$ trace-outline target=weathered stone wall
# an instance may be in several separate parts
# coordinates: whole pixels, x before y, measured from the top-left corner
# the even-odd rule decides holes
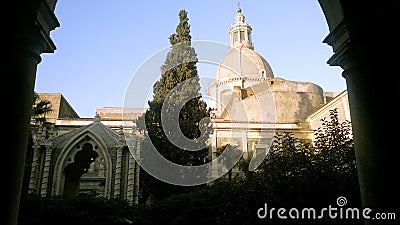
[[[316,110],[321,107],[324,101],[323,91],[321,87],[315,84],[307,82],[290,81],[278,78],[270,79],[270,86],[274,99],[276,110],[276,123],[296,123],[304,121],[308,116]]]
[[[325,104],[323,107],[319,109],[308,117],[307,120],[310,125],[310,128],[314,130],[320,128],[318,127],[322,127],[322,122],[321,120],[325,118],[325,119],[330,120],[330,110],[337,109],[339,122],[350,121],[351,121],[349,105],[347,91],[345,91],[336,96],[336,98]]]
[[[52,111],[48,114],[46,116],[49,122],[55,122],[56,119],[61,118],[79,118],[79,116],[76,112],[68,102],[63,96],[62,94],[58,93],[38,93],[40,99],[43,100],[47,100],[51,102]]]
[[[134,120],[146,112],[147,108],[133,108],[113,107],[104,107],[100,108],[97,108],[95,113],[99,115],[102,119],[109,120],[115,120],[119,121],[126,120]]]
[[[324,103],[327,103],[334,99],[339,93],[340,95],[340,92],[324,92]]]

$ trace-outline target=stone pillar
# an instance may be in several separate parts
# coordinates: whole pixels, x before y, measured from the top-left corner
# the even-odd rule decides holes
[[[123,130],[123,126],[121,125],[118,132],[118,140],[115,168],[115,173],[114,192],[114,197],[121,197],[121,191],[122,173],[122,168],[123,152],[125,144],[125,138]]]
[[[51,53],[56,49],[50,38],[50,31],[59,26],[59,24],[54,14],[54,8],[56,0],[31,0],[29,1],[8,1],[6,5],[2,5],[0,12],[1,21],[4,21],[0,38],[0,74],[5,83],[1,89],[1,96],[10,96],[5,99],[4,106],[8,107],[2,111],[3,118],[6,118],[4,126],[7,127],[7,132],[1,136],[1,142],[7,151],[3,151],[0,163],[0,171],[7,171],[7,176],[3,177],[0,193],[2,211],[0,224],[13,225],[17,223],[24,168],[29,132],[29,127],[34,88],[37,66],[41,60],[40,53]]]
[[[248,156],[248,136],[247,131],[243,131],[241,139],[242,145],[243,157],[247,158]]]
[[[129,202],[133,202],[134,198],[134,192],[135,178],[134,180],[135,172],[135,161],[132,155],[130,154],[128,154],[129,159],[128,163],[128,167],[127,192],[126,198]]]
[[[133,202],[134,204],[138,204],[139,202],[139,191],[140,185],[139,187],[140,177],[140,166],[136,160],[134,163],[134,172],[135,170],[134,179],[134,195]],[[140,157],[141,145],[141,141],[144,139],[139,138],[138,142],[137,140],[136,152],[135,156],[138,157]]]
[[[15,46],[14,52],[7,51],[3,53],[10,54],[5,58],[1,58],[0,73],[2,78],[8,80],[2,89],[2,96],[13,96],[7,99],[5,104],[9,110],[3,110],[3,118],[7,118],[6,121],[7,132],[1,135],[2,141],[8,147],[4,147],[8,151],[3,151],[0,164],[0,171],[7,171],[7,176],[3,177],[0,194],[1,194],[3,212],[1,224],[17,224],[19,206],[26,152],[29,132],[30,114],[32,105],[34,85],[37,65],[40,61],[40,52],[36,47],[32,36],[40,30],[36,27],[32,27],[30,30],[26,30],[26,40],[21,32],[18,37],[20,41],[14,41],[8,44]]]
[[[44,163],[42,180],[41,184],[40,193],[42,197],[46,197],[47,195],[48,189],[48,185],[50,173],[51,157],[52,151],[52,147],[48,146],[46,148],[45,155],[45,159]]]
[[[33,148],[34,153],[33,154],[33,158],[32,162],[30,179],[29,186],[29,193],[33,193],[38,194],[38,178],[40,154],[40,146],[38,145],[34,145]]]
[[[361,192],[362,205],[371,209],[376,212],[393,212],[398,206],[399,193],[396,189],[397,171],[397,159],[394,155],[398,148],[398,134],[391,131],[393,127],[393,122],[400,114],[394,105],[398,102],[399,97],[397,80],[400,75],[398,70],[399,54],[394,45],[398,40],[395,27],[399,27],[399,16],[400,6],[397,1],[387,1],[383,4],[378,4],[379,0],[368,4],[364,1],[335,1],[319,0],[330,29],[330,33],[324,42],[332,46],[334,54],[327,62],[332,66],[340,66],[343,70],[343,76],[346,80],[355,147],[358,173]],[[367,220],[366,224],[378,224],[386,221],[380,220]]]
[[[121,186],[121,182],[122,164],[122,154],[123,150],[122,148],[118,148],[117,151],[116,161],[115,178],[114,193],[114,197],[119,197],[121,194],[121,190],[120,192]]]

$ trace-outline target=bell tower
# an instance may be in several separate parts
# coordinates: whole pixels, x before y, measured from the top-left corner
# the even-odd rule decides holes
[[[254,48],[251,37],[252,29],[251,25],[246,23],[245,21],[245,17],[242,13],[240,7],[238,7],[237,14],[235,17],[235,24],[231,25],[229,32],[230,36],[230,47],[233,48],[241,48],[242,46],[250,49],[254,50]]]

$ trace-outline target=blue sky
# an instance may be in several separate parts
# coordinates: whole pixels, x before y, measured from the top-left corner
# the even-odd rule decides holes
[[[176,0],[160,1],[150,0],[144,1],[122,0],[107,1],[103,0],[65,0],[58,1],[55,12],[61,26],[52,31],[51,36],[58,49],[52,54],[42,54],[42,61],[38,67],[35,88],[35,92],[62,93],[81,117],[93,117],[96,109],[100,107],[122,107],[124,103],[124,96],[129,83],[137,70],[154,54],[169,46],[168,36],[173,33],[179,21],[178,14],[181,9],[185,9],[188,13],[191,30],[192,40],[207,40],[229,44],[229,26],[234,23],[238,1],[226,0],[216,0],[190,1]],[[252,26],[255,51],[264,56],[271,66],[275,76],[290,80],[312,82],[322,87],[324,91],[343,91],[346,87],[345,80],[341,75],[342,70],[338,67],[331,67],[325,62],[333,55],[331,47],[322,42],[329,32],[325,19],[317,0],[298,1],[288,0],[273,1],[241,0],[240,5],[248,23]],[[213,76],[212,71],[199,65],[199,74]],[[148,89],[136,85],[138,93],[149,93]],[[138,99],[136,107],[144,107],[142,99]]]

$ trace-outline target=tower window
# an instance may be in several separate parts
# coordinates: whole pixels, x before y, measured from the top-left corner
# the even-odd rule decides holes
[[[238,32],[236,32],[238,31],[234,32],[233,38],[234,42],[237,42],[238,40]]]
[[[240,41],[246,40],[245,39],[245,32],[244,31],[240,31]]]

